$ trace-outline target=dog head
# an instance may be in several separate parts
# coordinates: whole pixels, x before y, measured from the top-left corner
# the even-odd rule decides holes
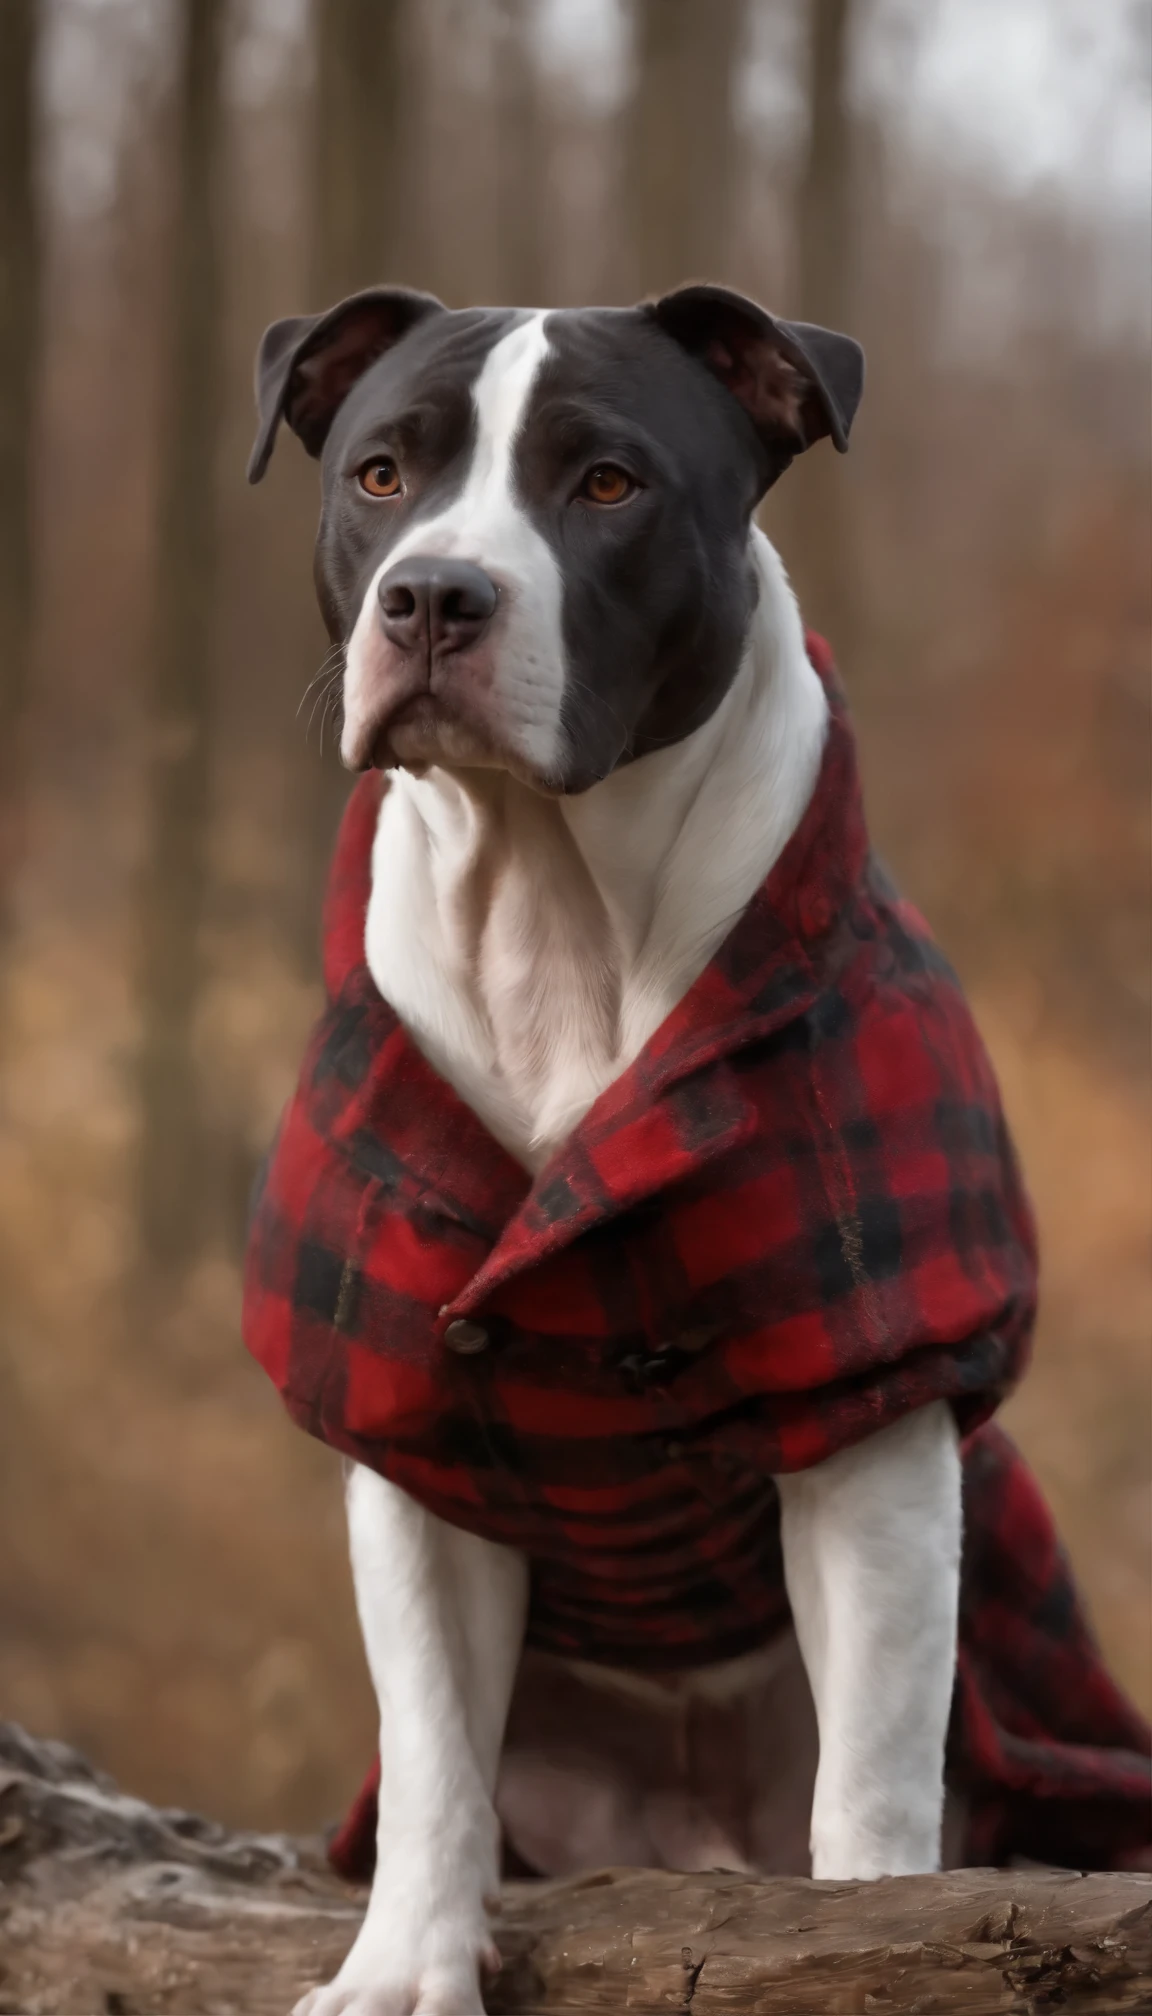
[[[332,638],[346,648],[342,757],[351,768],[497,765],[551,794],[583,791],[627,760],[685,737],[712,714],[737,672],[756,594],[748,531],[757,502],[798,453],[826,435],[843,451],[862,387],[863,353],[848,336],[775,319],[752,302],[719,287],[691,286],[634,309],[449,311],[430,296],[387,287],[358,294],[322,315],[277,322],[265,333],[256,367],[259,428],[248,475],[262,477],[282,418],[321,462],[323,499],[316,554],[317,593]]]

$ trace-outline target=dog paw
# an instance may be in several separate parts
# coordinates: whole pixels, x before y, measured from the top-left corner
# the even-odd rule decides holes
[[[453,1937],[449,1928],[442,1926],[424,1944],[424,1952],[414,1951],[411,1936],[395,1940],[368,1922],[334,1981],[305,1995],[296,2005],[292,2016],[485,2016],[480,1984],[481,1972],[492,1974],[499,1970],[500,1957],[490,1938]]]
[[[296,2005],[293,2016],[485,2016],[478,1984],[449,1979],[426,1978],[420,1981],[382,1982],[361,1986],[346,1984],[338,1977],[330,1985],[311,1992]]]
[[[326,1987],[312,1991],[296,2005],[293,2016],[485,2016],[478,1985],[466,1986],[462,1983],[428,1981],[358,1987],[351,1984],[344,1987],[338,1979]]]

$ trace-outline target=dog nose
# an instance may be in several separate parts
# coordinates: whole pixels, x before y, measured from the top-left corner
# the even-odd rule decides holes
[[[385,636],[403,649],[460,650],[477,641],[494,613],[499,595],[495,584],[481,568],[468,562],[430,557],[412,556],[400,562],[380,580],[377,594]]]

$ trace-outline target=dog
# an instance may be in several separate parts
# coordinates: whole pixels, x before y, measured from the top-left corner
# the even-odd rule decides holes
[[[931,1871],[940,1865],[961,1569],[962,1433],[991,1409],[1018,1368],[1033,1313],[1031,1226],[982,1061],[968,1090],[969,1146],[929,1138],[949,1100],[935,1092],[892,1237],[849,1198],[830,1203],[832,1287],[879,1337],[914,1268],[907,1205],[933,1156],[982,1157],[988,1311],[946,1321],[929,1260],[898,1355],[937,1368],[891,1403],[863,1374],[844,1383],[850,1427],[814,1440],[786,1394],[754,1515],[772,1522],[779,1629],[701,1633],[648,1671],[627,1650],[644,1606],[597,1556],[608,1628],[568,1620],[524,1643],[536,1612],[561,1615],[514,1436],[535,1434],[528,1386],[504,1394],[499,1423],[470,1397],[500,1356],[493,1339],[536,1331],[526,1375],[559,1381],[555,1530],[574,1531],[598,1479],[579,1454],[599,1396],[567,1399],[563,1379],[593,1277],[616,1312],[625,1294],[613,1240],[662,1240],[661,1198],[704,1197],[698,1166],[737,1167],[778,1219],[789,1158],[761,1180],[741,1102],[758,1058],[782,1059],[800,1017],[818,1015],[803,959],[744,999],[757,1042],[693,1077],[699,1029],[754,959],[760,893],[840,870],[859,834],[827,843],[851,798],[847,732],[830,669],[807,639],[783,566],[752,514],[795,456],[827,438],[843,452],[862,391],[863,353],[849,336],[779,319],[726,288],[695,285],[634,309],[456,311],[403,288],[373,288],[320,315],[274,323],[259,350],[253,481],[264,474],[281,421],[322,461],[316,588],[331,637],[344,648],[342,759],[364,778],[344,924],[329,929],[349,949],[325,1046],[311,1054],[310,1128],[379,1053],[394,1057],[387,1100],[339,1107],[340,1167],[361,1170],[346,1229],[314,1230],[321,1177],[291,1179],[313,1216],[305,1263],[265,1217],[248,1298],[247,1334],[305,1424],[348,1453],[347,1507],[356,1598],[382,1725],[376,1872],[363,1928],[335,1981],[303,1998],[296,2016],[480,2016],[504,1834],[538,1872],[625,1859],[796,1870],[834,1880]],[[709,1318],[618,1374],[619,1447],[644,1445],[646,1503],[690,1450],[647,1436],[651,1364],[669,1392],[710,1377],[734,1325],[713,1285],[692,1306]],[[734,1770],[756,1806],[751,1834],[635,1762],[654,1728],[670,1757],[695,1716],[745,1728]],[[487,1191],[473,1209],[436,1202],[475,1167],[553,1267],[571,1264],[568,1311],[527,1319],[488,1266]],[[901,1001],[923,1003],[943,981],[890,893],[846,936],[817,889],[807,927],[841,973],[867,940],[918,945]],[[466,1482],[456,1505],[410,1424],[442,1382],[456,1409],[456,1443],[505,1493],[491,1517]],[[661,1079],[672,1029],[683,1052],[671,1097],[694,1146],[670,1145],[630,1086]],[[318,1371],[308,1396],[280,1343],[289,1270]],[[875,1153],[866,1118],[827,1113],[819,1167]],[[575,1147],[602,1114],[595,1165],[617,1215],[590,1225]],[[403,1273],[402,1292],[360,1265],[366,1212]],[[644,1278],[686,1304],[680,1259],[664,1245]],[[711,1520],[718,1535],[746,1486],[719,1469]],[[667,1166],[647,1217],[635,1172],[649,1154]],[[752,1401],[721,1414],[739,1442]],[[333,1356],[376,1324],[365,1357]],[[643,1328],[631,1304],[606,1327]],[[722,1194],[707,1251],[725,1238]],[[821,1040],[853,1042],[830,1019]]]

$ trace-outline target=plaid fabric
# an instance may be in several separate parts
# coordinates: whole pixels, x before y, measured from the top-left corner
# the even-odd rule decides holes
[[[825,645],[809,644],[833,705],[829,734],[814,800],[783,856],[710,964],[630,1068],[603,1093],[550,1164],[532,1181],[424,1059],[372,983],[362,945],[381,778],[364,778],[351,799],[335,858],[324,934],[328,1008],[315,1032],[256,1200],[245,1293],[245,1336],[301,1426],[392,1479],[445,1519],[526,1551],[532,1561],[531,1642],[629,1668],[684,1666],[729,1657],[763,1642],[787,1620],[774,1473],[809,1467],[918,1406],[946,1397],[978,1457],[992,1445],[976,1434],[1025,1365],[1034,1311],[1035,1253],[1031,1219],[988,1062],[954,977],[915,910],[896,894],[868,851],[851,731]],[[1007,1699],[980,1679],[990,1660],[1008,1695],[1037,1679],[1052,1621],[1039,1598],[1025,1618],[1007,1602],[989,1625],[980,1587],[966,1598],[960,1741],[1005,1797],[1069,1797],[1067,1776],[1044,1780],[1043,1757],[1011,1772],[976,1711],[1000,1717]],[[1072,1728],[1095,1657],[1074,1631],[1061,1728]],[[1018,1498],[988,1491],[1005,1514],[977,1552],[996,1561],[1014,1550]],[[465,1357],[449,1347],[460,1318],[481,1326],[488,1346]],[[982,1532],[984,1485],[968,1490],[971,1531]],[[1054,1718],[1038,1708],[1039,1751]]]
[[[966,1793],[968,1808],[967,1862],[985,1867],[1017,1856],[1073,1868],[1152,1867],[1152,1740],[1148,1725],[1108,1675],[1043,1495],[1022,1457],[1000,1427],[988,1423],[964,1447],[964,1532],[958,1666],[948,1746],[949,1775]]]

